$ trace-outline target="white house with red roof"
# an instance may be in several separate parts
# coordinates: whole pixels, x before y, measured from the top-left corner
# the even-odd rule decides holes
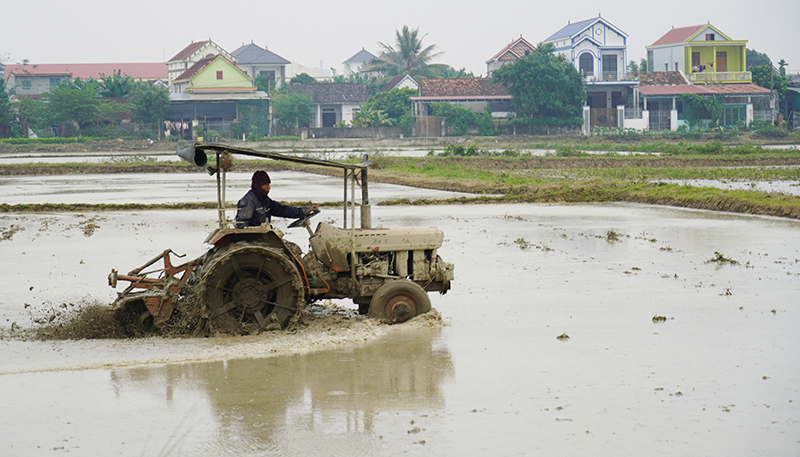
[[[685,27],[673,28],[649,46],[647,46],[648,71],[680,71],[686,75],[690,82],[702,84],[709,83],[748,83],[752,80],[751,73],[746,70],[746,48],[747,40],[734,40],[709,23]]]
[[[487,77],[491,77],[493,72],[504,65],[510,64],[523,57],[535,52],[535,47],[521,36],[514,40],[507,45],[486,62],[487,66]]]
[[[13,88],[16,95],[21,96],[36,96],[44,94],[54,87],[58,86],[62,80],[67,79],[98,80],[116,73],[128,76],[137,81],[167,81],[167,69],[163,63],[82,63],[60,64],[8,64],[5,70],[6,84],[8,88]]]
[[[197,42],[193,42],[187,46],[168,61],[167,60],[168,81],[171,88],[172,82],[179,76],[200,60],[210,56],[222,55],[230,61],[235,61],[235,58],[216,43],[209,39]]]

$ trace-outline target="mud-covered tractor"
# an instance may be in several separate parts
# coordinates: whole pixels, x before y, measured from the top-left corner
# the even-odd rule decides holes
[[[438,253],[443,241],[442,231],[436,228],[372,228],[368,192],[368,161],[352,164],[259,151],[220,144],[194,144],[177,150],[180,157],[216,176],[219,226],[205,240],[211,246],[205,255],[178,266],[173,266],[169,249],[126,275],[121,275],[114,269],[109,276],[109,284],[114,288],[119,280],[131,282],[115,301],[115,306],[141,310],[140,322],[157,328],[168,322],[175,310],[187,307],[200,307],[202,319],[212,328],[219,331],[242,333],[283,328],[308,304],[323,299],[352,298],[360,313],[391,322],[400,323],[431,310],[429,291],[446,293],[454,276],[453,265],[442,260]],[[308,231],[310,250],[304,254],[298,246],[286,240],[281,230],[267,223],[257,227],[238,227],[227,219],[225,203],[226,172],[231,169],[233,154],[338,168],[344,176],[344,211],[342,228],[321,221],[312,232],[309,220],[320,211],[314,211],[290,224],[289,228],[304,227]],[[209,152],[216,155],[215,166],[207,165]],[[361,204],[355,202],[356,186],[361,189]],[[356,229],[356,206],[360,207],[360,227]],[[143,271],[162,260],[163,268]]]

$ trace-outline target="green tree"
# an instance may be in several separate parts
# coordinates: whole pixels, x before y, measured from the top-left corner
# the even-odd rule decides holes
[[[468,133],[473,128],[478,131],[479,135],[486,136],[493,135],[495,131],[489,110],[480,113],[476,113],[469,109],[456,104],[445,102],[431,103],[431,111],[432,115],[446,118],[446,124],[452,129],[452,133],[457,136],[462,136]]]
[[[785,67],[789,65],[788,64],[784,59],[781,59],[778,63],[780,74],[785,77],[786,73]]]
[[[751,69],[753,67],[764,65],[771,65],[771,59],[765,54],[757,51],[753,49],[746,49],[746,57],[747,69]]]
[[[12,94],[7,91],[4,78],[0,78],[0,124],[13,122],[14,118],[13,114],[11,110],[11,105],[10,98]]]
[[[775,72],[771,64],[769,65],[763,65],[750,68],[753,83],[757,85],[774,91],[778,97],[779,106],[783,105],[785,95],[787,88],[787,81],[785,77]]]
[[[411,112],[411,101],[409,97],[419,95],[416,90],[408,88],[396,88],[386,92],[380,92],[370,97],[368,101],[361,107],[363,111],[382,111],[390,118],[395,119],[399,119],[404,115]]]
[[[380,92],[382,85],[385,81],[385,78],[378,78],[372,75],[365,73],[352,73],[346,76],[337,74],[335,69],[331,69],[333,72],[332,83],[364,83],[367,88],[368,96],[370,97]]]
[[[170,108],[169,91],[163,87],[159,87],[147,82],[138,82],[133,85],[131,97],[131,103],[133,107],[133,120],[150,128],[157,128],[160,123],[163,122]]]
[[[22,98],[16,103],[16,107],[18,114],[19,127],[18,136],[27,137],[29,128],[40,136],[44,136],[44,133],[51,122],[49,114],[49,109],[46,103],[40,99]]]
[[[118,70],[110,76],[106,76],[105,74],[101,74],[101,79],[98,84],[97,94],[101,97],[106,98],[123,98],[128,97],[132,94],[134,87],[134,80],[130,76],[121,74],[121,70]]]
[[[290,80],[291,85],[292,84],[304,84],[317,83],[316,79],[315,79],[306,73],[302,73],[298,75],[297,75]]]
[[[275,82],[269,75],[265,74],[260,74],[254,78],[254,83],[257,89],[261,91],[265,92],[269,94],[273,93],[275,88]]]
[[[639,74],[639,73],[647,71],[647,61],[645,58],[641,58],[640,62],[638,63],[634,60],[630,60],[627,67],[628,72],[635,74]]]
[[[723,111],[721,95],[703,96],[696,94],[681,94],[681,100],[685,107],[687,108],[684,115],[691,129],[700,129],[710,125],[705,125],[710,122],[713,125],[717,125],[721,122]]]
[[[385,76],[392,77],[405,73],[414,76],[435,77],[444,66],[440,64],[434,64],[430,62],[442,53],[435,53],[436,45],[423,46],[422,41],[427,34],[420,37],[418,28],[412,30],[405,24],[401,30],[396,30],[396,48],[389,44],[379,43],[382,50],[382,55],[376,59],[371,60],[371,64],[375,70],[382,72]]]
[[[93,85],[89,85],[83,90],[67,87],[65,85],[51,89],[45,96],[49,103],[48,107],[51,114],[51,119],[56,123],[70,123],[76,125],[79,136],[83,129],[90,124],[97,122],[101,113],[100,101],[95,97],[95,93]]]
[[[553,45],[540,43],[535,52],[518,60],[512,64],[504,66],[493,72],[493,82],[504,85],[512,97],[512,105],[519,117],[537,119],[539,124],[548,125],[580,124],[580,114],[586,94],[585,85],[583,79],[574,66],[561,55],[555,55]]]
[[[448,65],[443,65],[439,70],[437,76],[439,78],[447,79],[466,78],[476,78],[472,72],[468,72],[463,66],[459,71]]]
[[[282,130],[295,135],[299,134],[299,128],[308,126],[313,110],[313,99],[311,95],[299,93],[294,93],[290,94],[276,94],[272,99],[273,118],[277,127]]]

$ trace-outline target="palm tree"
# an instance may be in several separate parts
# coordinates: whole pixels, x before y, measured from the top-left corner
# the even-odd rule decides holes
[[[438,72],[447,65],[429,63],[442,53],[433,53],[437,45],[431,45],[423,48],[422,40],[427,34],[420,37],[418,28],[412,30],[405,24],[400,31],[396,31],[396,48],[387,44],[379,43],[383,51],[380,57],[374,59],[371,63],[373,69],[381,72],[389,78],[404,73],[414,76],[438,76]]]
[[[781,59],[778,63],[780,71],[781,76],[785,76],[786,71],[785,68],[788,64],[784,59]]]

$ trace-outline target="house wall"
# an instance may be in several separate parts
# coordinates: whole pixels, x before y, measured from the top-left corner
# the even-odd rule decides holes
[[[209,65],[192,78],[193,88],[212,88],[216,87],[235,88],[248,88],[253,86],[252,81],[243,73],[222,58],[218,58],[210,63]],[[223,80],[217,79],[217,71],[222,71]]]
[[[733,45],[723,45],[719,46],[686,46],[686,55],[684,61],[686,66],[684,71],[688,73],[692,71],[692,54],[700,52],[700,63],[707,66],[706,71],[719,71],[711,64],[715,62],[717,53],[722,52],[726,52],[727,67],[725,71],[729,72],[740,71],[745,71],[745,57],[743,52],[743,46]]]
[[[571,39],[561,39],[550,42],[556,46],[556,53],[563,55],[580,71],[580,58],[582,54],[589,53],[593,59],[592,76],[602,80],[602,55],[614,55],[617,62],[617,76],[613,79],[621,79],[624,75],[627,63],[626,38],[615,30],[602,22],[598,22],[593,25]]]
[[[68,79],[72,79],[67,76],[54,76],[48,75],[44,76],[24,75],[16,75],[12,73],[6,82],[7,89],[13,89],[17,95],[40,95],[46,93],[52,88],[56,87],[60,84],[61,80]]]
[[[653,61],[652,66],[652,71],[676,71],[675,62],[678,62],[678,66],[677,70],[686,73],[685,44],[681,44],[679,45],[655,48],[651,48]],[[665,62],[669,65],[667,70],[665,68]],[[688,64],[691,66],[691,59]]]

